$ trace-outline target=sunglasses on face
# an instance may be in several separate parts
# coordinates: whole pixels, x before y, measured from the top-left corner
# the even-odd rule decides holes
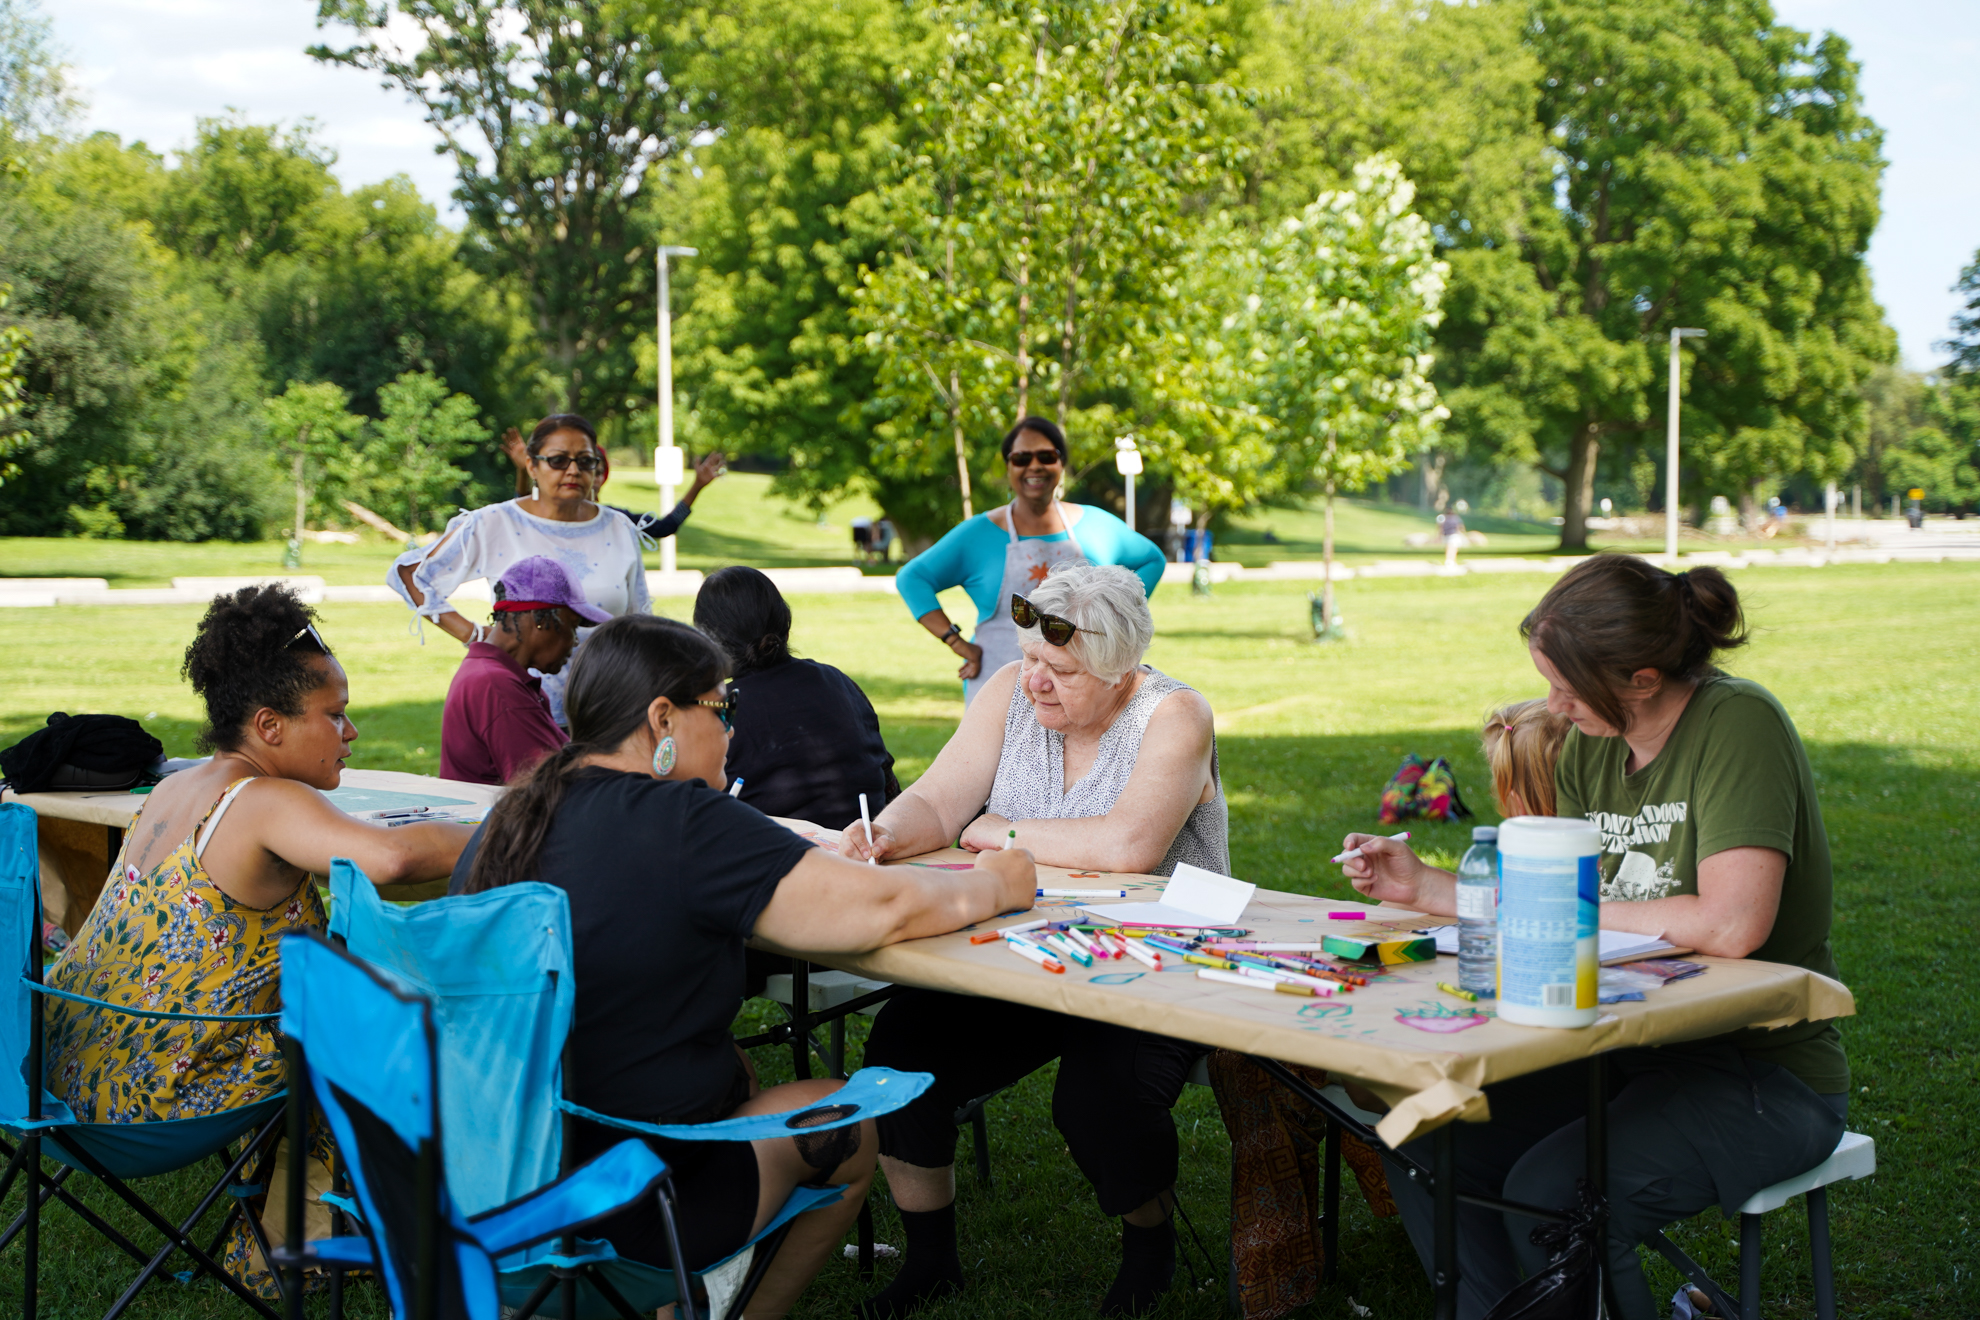
[[[717,701],[698,699],[690,704],[714,710],[720,720],[725,731],[732,731],[734,715],[737,702],[737,698],[733,693],[724,699]]]
[[[1042,467],[1060,466],[1061,458],[1055,449],[1040,450],[1015,451],[1007,456],[1007,462],[1012,466],[1021,469],[1028,467],[1035,461]]]
[[[593,454],[572,455],[560,453],[538,456],[532,460],[546,465],[559,472],[565,471],[574,464],[583,473],[595,473],[602,468],[602,460]]]
[[[1026,598],[1013,594],[1011,601],[1011,616],[1015,624],[1022,629],[1038,628],[1046,641],[1056,646],[1066,647],[1076,633],[1085,632],[1091,635],[1105,635],[1098,631],[1080,628],[1067,619],[1037,610]]]

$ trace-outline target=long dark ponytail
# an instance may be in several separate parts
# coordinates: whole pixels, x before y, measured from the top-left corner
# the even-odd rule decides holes
[[[691,702],[729,677],[729,663],[722,649],[696,629],[671,619],[633,613],[615,618],[590,633],[571,663],[564,701],[573,739],[511,784],[489,815],[464,890],[472,893],[535,878],[541,850],[563,801],[572,772],[583,757],[615,751],[645,725],[652,701],[663,696],[680,706]]]

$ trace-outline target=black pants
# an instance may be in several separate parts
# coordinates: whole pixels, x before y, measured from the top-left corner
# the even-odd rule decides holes
[[[934,1073],[935,1082],[916,1102],[877,1120],[881,1154],[913,1165],[935,1169],[953,1164],[957,1137],[954,1111],[976,1098],[1015,1083],[1056,1057],[1061,1060],[1053,1097],[1053,1120],[1081,1171],[1095,1188],[1102,1213],[1113,1217],[1132,1211],[1175,1184],[1179,1148],[1170,1112],[1194,1062],[1208,1047],[992,999],[907,989],[890,1000],[876,1019],[863,1057],[866,1065]]]
[[[1743,1058],[1728,1047],[1693,1051],[1624,1050],[1612,1055],[1607,1120],[1610,1266],[1621,1320],[1654,1320],[1660,1313],[1650,1296],[1635,1247],[1648,1233],[1719,1203],[1730,1215],[1752,1192],[1810,1169],[1828,1157],[1841,1137],[1848,1095],[1818,1095],[1787,1070]],[[1586,1064],[1570,1064],[1485,1088],[1493,1117],[1485,1124],[1454,1124],[1459,1190],[1543,1207],[1569,1209],[1585,1170]],[[1545,1253],[1529,1241],[1537,1221],[1460,1203],[1457,1210],[1459,1320],[1479,1320],[1516,1282],[1545,1265]],[[1390,1156],[1390,1186],[1427,1275],[1433,1270],[1434,1201]],[[1434,1167],[1430,1137],[1401,1148],[1424,1167]]]

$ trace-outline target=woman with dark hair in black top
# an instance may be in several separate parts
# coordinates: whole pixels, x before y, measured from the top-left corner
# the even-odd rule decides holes
[[[557,885],[570,896],[576,989],[570,1082],[575,1102],[600,1113],[648,1122],[691,1123],[813,1107],[841,1084],[826,1079],[761,1089],[728,1031],[742,1001],[745,941],[755,935],[785,947],[852,952],[949,931],[1032,902],[1036,871],[1025,851],[988,854],[969,872],[865,866],[820,849],[722,792],[733,698],[725,691],[729,658],[707,637],[678,621],[629,613],[600,626],[571,663],[565,701],[573,740],[541,761],[503,796],[458,861],[450,891],[470,893],[528,880]],[[691,1268],[702,1269],[730,1255],[764,1225],[800,1183],[845,1185],[843,1199],[799,1216],[757,1293],[752,1314],[783,1315],[836,1247],[862,1205],[877,1155],[872,1122],[820,1133],[744,1143],[649,1140],[667,1161],[688,1214],[680,1222],[682,1250]],[[620,1255],[665,1267],[669,1261],[656,1206],[650,1201],[600,1221],[587,1233],[610,1240]],[[619,1132],[583,1122],[574,1154],[585,1160],[617,1142]]]
[[[694,610],[695,626],[721,644],[732,660],[738,705],[727,765],[731,780],[741,780],[740,800],[769,815],[800,819],[833,826],[859,817],[859,795],[867,795],[872,816],[901,792],[872,704],[855,682],[833,666],[793,656],[788,646],[793,614],[775,584],[756,568],[732,566],[711,574],[700,587]]]

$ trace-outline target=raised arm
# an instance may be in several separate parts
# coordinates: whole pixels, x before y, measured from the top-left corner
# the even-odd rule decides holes
[[[1005,717],[1020,664],[1012,662],[988,680],[966,711],[960,726],[925,774],[885,807],[874,821],[875,841],[870,848],[861,822],[849,822],[842,831],[840,852],[851,859],[910,857],[951,846],[989,795],[1003,747]]]
[[[1211,708],[1199,694],[1185,689],[1163,699],[1148,723],[1128,782],[1112,810],[1100,817],[1009,821],[988,813],[972,822],[961,838],[964,847],[983,850],[1002,847],[1014,825],[1018,843],[1055,866],[1147,874],[1161,863],[1192,809],[1210,796],[1214,724]]]
[[[958,872],[906,866],[866,866],[819,849],[810,849],[783,879],[757,920],[753,933],[786,949],[801,952],[864,952],[904,940],[947,933],[1006,911],[1029,909],[1033,904],[1037,873],[1031,855],[1021,849],[984,855],[970,871]]]

